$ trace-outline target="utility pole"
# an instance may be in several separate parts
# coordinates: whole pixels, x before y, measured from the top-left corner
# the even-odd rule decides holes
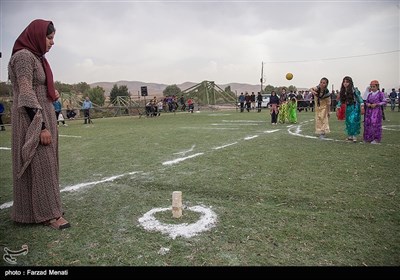
[[[263,63],[262,61],[261,75],[260,81],[261,85],[261,90],[260,92],[262,95],[263,91]]]

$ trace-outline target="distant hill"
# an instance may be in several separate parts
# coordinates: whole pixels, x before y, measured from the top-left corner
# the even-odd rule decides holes
[[[163,96],[163,90],[169,85],[163,84],[153,83],[149,83],[137,81],[118,81],[116,82],[98,82],[90,84],[91,88],[98,86],[102,87],[105,91],[106,96],[108,96],[114,84],[117,84],[118,86],[125,85],[127,86],[129,91],[130,91],[131,95],[140,95],[140,88],[143,86],[147,86],[149,96]],[[260,85],[254,85],[243,83],[231,83],[227,84],[217,84],[220,88],[224,89],[229,85],[234,93],[236,91],[238,95],[242,92],[249,92],[249,93],[253,92],[257,93],[260,89]],[[197,84],[193,82],[185,82],[177,85],[182,91]]]

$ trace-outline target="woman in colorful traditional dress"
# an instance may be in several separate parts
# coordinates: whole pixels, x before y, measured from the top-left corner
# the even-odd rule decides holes
[[[288,103],[288,119],[290,123],[295,124],[297,123],[297,101],[295,97],[292,97],[290,101]]]
[[[328,89],[329,80],[327,78],[323,77],[320,81],[319,85],[310,89],[310,90],[314,96],[315,106],[315,133],[318,134],[320,139],[325,139],[326,134],[330,132],[329,122],[330,110],[330,102],[331,104],[330,92]]]
[[[284,88],[282,88],[281,93],[279,97],[279,113],[278,117],[279,123],[280,123],[284,124],[288,118],[288,109],[287,100],[286,89]]]
[[[338,111],[344,103],[345,105],[345,130],[347,134],[347,140],[356,143],[357,141],[357,137],[360,133],[361,123],[361,119],[362,107],[364,106],[362,97],[358,89],[354,87],[353,81],[351,77],[347,76],[343,78],[343,79],[340,91],[340,98],[337,105]]]
[[[368,95],[366,100],[365,105],[367,109],[365,113],[364,126],[364,135],[363,133],[364,142],[368,142],[372,144],[377,144],[381,142],[382,134],[382,107],[386,104],[386,100],[384,95],[379,89],[379,83],[376,79],[370,82],[370,91]]]

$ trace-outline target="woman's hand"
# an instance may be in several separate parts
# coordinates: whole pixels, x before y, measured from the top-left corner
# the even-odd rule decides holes
[[[49,131],[50,130],[44,129],[42,131],[41,129],[40,138],[40,143],[43,145],[48,145],[50,144],[52,139],[51,140],[51,135]]]

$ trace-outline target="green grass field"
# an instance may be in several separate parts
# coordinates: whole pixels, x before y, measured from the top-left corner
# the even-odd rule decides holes
[[[204,111],[197,113],[164,114],[156,118],[125,117],[94,119],[94,125],[84,125],[82,120],[68,121],[69,127],[59,127],[60,169],[60,188],[77,187],[76,191],[62,191],[62,200],[71,228],[59,231],[40,225],[20,225],[10,221],[10,206],[0,210],[1,246],[18,251],[24,243],[29,246],[28,254],[16,257],[18,266],[105,266],[362,266],[400,266],[400,216],[399,205],[400,113],[387,110],[382,144],[375,145],[360,143],[345,143],[344,123],[331,116],[329,138],[337,141],[314,139],[314,116],[312,112],[298,114],[299,124],[289,128],[285,125],[271,126],[268,112]],[[174,239],[160,232],[146,231],[137,220],[152,209],[171,206],[172,191],[182,191],[184,205],[189,206],[202,205],[212,209],[217,215],[216,227],[190,238],[178,237]],[[12,200],[11,150],[1,149],[0,205]],[[166,212],[156,214],[157,219],[167,224],[194,223],[200,214],[185,210],[178,221]],[[9,126],[6,132],[0,132],[0,147],[11,147]],[[3,259],[1,265],[8,265]]]

